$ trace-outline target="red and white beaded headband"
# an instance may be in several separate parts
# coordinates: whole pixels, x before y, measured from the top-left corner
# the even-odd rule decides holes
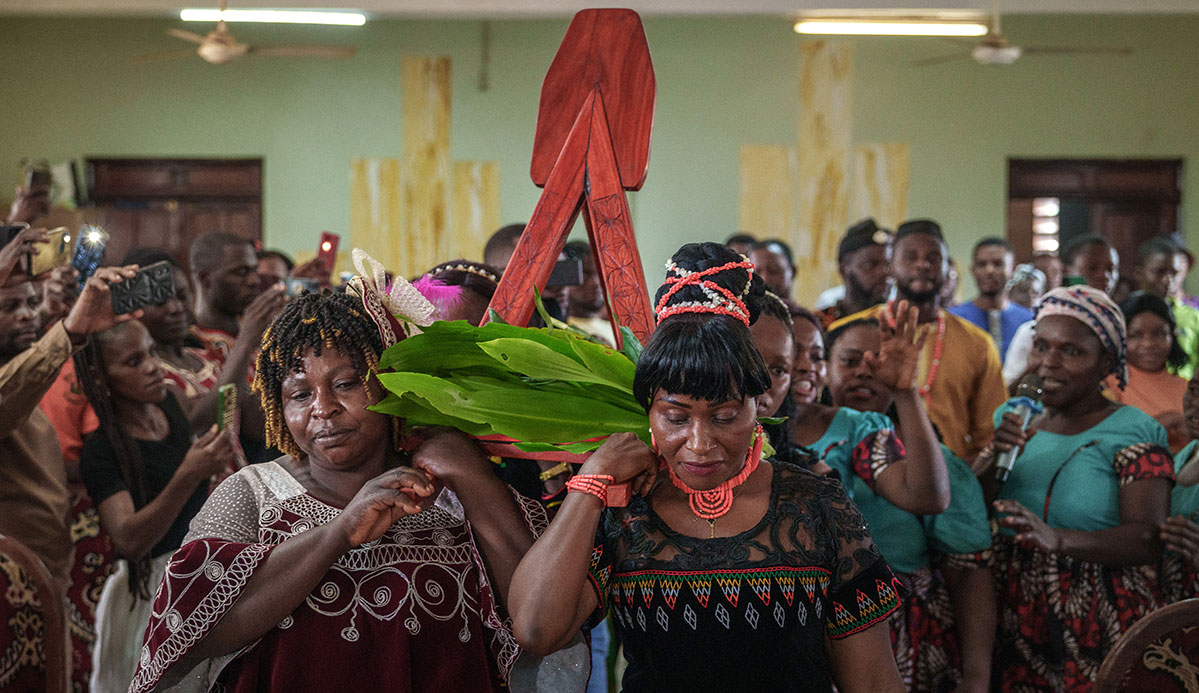
[[[691,271],[680,267],[672,261],[666,264],[667,276],[664,283],[672,286],[659,301],[655,310],[658,322],[672,315],[687,313],[705,313],[725,315],[735,318],[748,327],[750,323],[750,314],[743,298],[748,291],[754,268],[753,264],[747,261],[730,262],[723,265],[699,271]],[[745,269],[748,274],[747,282],[739,295],[706,278],[732,269]],[[704,301],[684,301],[667,306],[668,301],[682,288],[693,285],[699,287],[708,299]]]

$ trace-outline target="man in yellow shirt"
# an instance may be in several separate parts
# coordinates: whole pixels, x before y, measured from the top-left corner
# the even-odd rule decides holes
[[[920,219],[906,222],[897,228],[890,267],[898,295],[895,301],[861,311],[857,316],[889,319],[896,301],[905,299],[919,310],[919,322],[929,330],[923,353],[918,380],[931,419],[947,447],[968,462],[988,443],[993,430],[992,413],[1007,397],[1001,373],[1000,357],[992,340],[986,332],[942,308],[940,297],[948,269],[948,252],[939,225],[930,220]]]

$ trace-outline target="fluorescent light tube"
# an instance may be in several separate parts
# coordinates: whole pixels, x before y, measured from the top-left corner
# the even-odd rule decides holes
[[[976,23],[930,22],[871,21],[861,20],[845,20],[837,21],[820,19],[822,20],[801,20],[794,25],[794,30],[801,34],[869,35],[888,36],[943,36],[970,37],[987,35],[987,25]]]
[[[180,19],[184,21],[209,22],[225,21],[230,22],[246,22],[316,24],[350,26],[361,26],[365,24],[366,16],[359,12],[256,9],[237,9],[221,11],[216,9],[189,9],[180,10]]]

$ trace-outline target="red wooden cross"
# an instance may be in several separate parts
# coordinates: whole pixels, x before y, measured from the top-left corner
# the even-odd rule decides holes
[[[624,190],[639,190],[646,178],[656,87],[649,51],[639,15],[628,9],[590,9],[576,13],[543,83],[530,172],[534,183],[544,189],[489,306],[510,324],[526,325],[534,312],[533,286],[543,290],[578,215],[582,212],[604,292],[612,309],[613,330],[620,348],[621,337],[616,322],[629,328],[645,344],[655,325]]]

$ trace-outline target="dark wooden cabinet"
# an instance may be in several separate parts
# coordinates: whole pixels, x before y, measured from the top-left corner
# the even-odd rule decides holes
[[[190,247],[197,236],[208,231],[224,231],[258,242],[262,236],[262,159],[131,159],[87,158],[88,217],[106,228],[110,236],[106,262],[117,263],[130,250],[141,247],[161,248],[171,253],[186,266]]]

